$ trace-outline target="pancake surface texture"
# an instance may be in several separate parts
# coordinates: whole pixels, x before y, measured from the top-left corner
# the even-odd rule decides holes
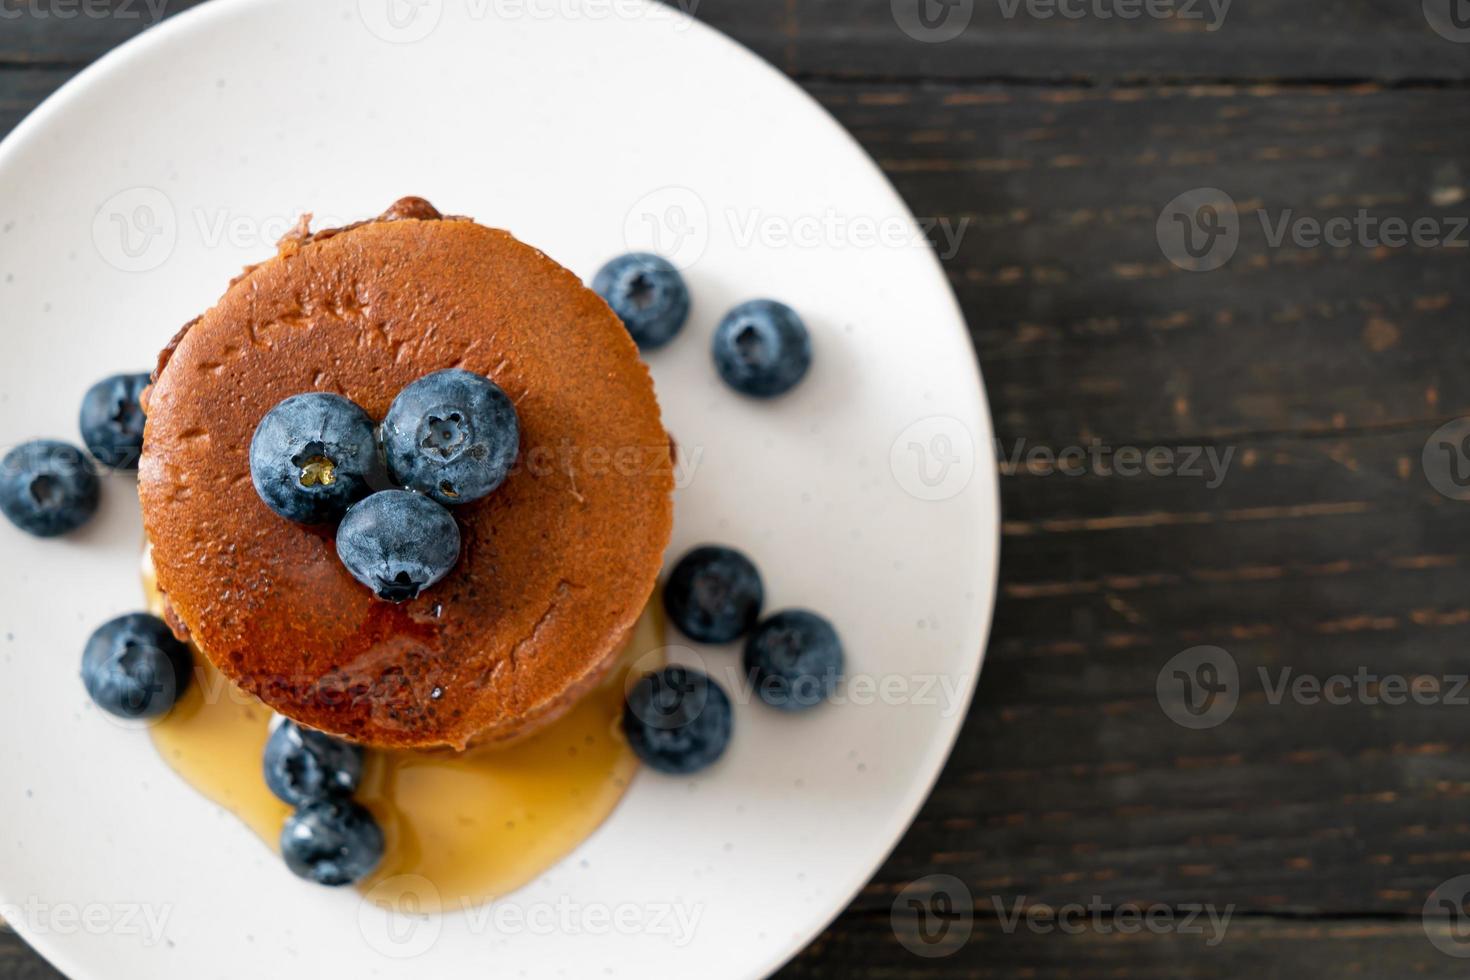
[[[512,236],[462,219],[441,219],[426,203],[406,198],[380,219],[338,231],[287,236],[278,256],[244,273],[212,310],[186,328],[163,355],[147,400],[148,419],[139,482],[146,530],[172,619],[224,674],[275,710],[308,726],[377,747],[454,748],[519,736],[554,718],[606,673],[652,592],[672,526],[673,462],[649,375],[619,318],[569,271]],[[343,568],[334,549],[335,527],[309,528],[280,519],[260,500],[250,480],[248,449],[255,427],[270,408],[290,395],[316,390],[344,394],[381,422],[397,392],[419,377],[450,366],[477,372],[500,384],[518,408],[522,453],[508,481],[485,499],[453,509],[464,541],[460,562],[444,581],[400,606],[378,600]]]

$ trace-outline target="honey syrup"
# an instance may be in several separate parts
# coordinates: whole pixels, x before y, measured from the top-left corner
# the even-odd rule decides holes
[[[383,863],[359,887],[381,900],[394,901],[397,882],[412,890],[423,911],[470,906],[497,898],[527,883],[562,859],[606,819],[623,795],[638,764],[619,727],[626,676],[636,660],[639,673],[662,666],[653,660],[664,645],[662,625],[653,605],[637,624],[615,672],[562,717],[536,733],[512,744],[460,753],[369,750],[357,800],[372,811],[384,831],[386,847]],[[196,651],[194,681],[172,711],[150,729],[154,744],[167,763],[195,789],[239,818],[274,850],[290,808],[267,790],[261,768],[273,712],[229,681]],[[160,615],[162,605],[146,551],[142,577],[150,611]],[[424,896],[421,881],[432,884],[438,895]]]

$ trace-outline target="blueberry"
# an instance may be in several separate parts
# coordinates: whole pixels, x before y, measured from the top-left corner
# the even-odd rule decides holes
[[[812,355],[809,333],[799,317],[789,306],[770,300],[753,300],[737,306],[728,313],[716,329],[713,344],[713,356],[718,371],[725,382],[743,394],[763,398],[775,397],[788,391],[801,381],[810,367]]]
[[[0,511],[20,529],[39,537],[54,537],[79,528],[93,517],[99,505],[100,486],[95,467],[80,449],[62,442],[39,440],[20,445],[8,453],[0,463]]]
[[[280,839],[281,852],[289,869],[299,877],[322,885],[341,886],[356,883],[373,872],[383,857],[385,846],[383,834],[375,819],[367,809],[349,798],[307,800],[285,822]]]
[[[141,394],[151,381],[148,373],[115,375],[98,382],[89,389],[82,402],[79,422],[82,439],[93,456],[106,467],[136,470],[142,450],[145,417],[140,404]]]
[[[350,795],[356,790],[362,775],[364,753],[360,747],[346,743],[320,732],[304,728],[287,719],[276,727],[267,741],[263,762],[265,781],[270,791],[286,803],[298,805],[308,800]]]
[[[630,253],[611,260],[598,271],[592,282],[592,289],[602,297],[619,317],[640,349],[651,350],[667,344],[683,328],[690,309],[689,291],[677,269],[662,257],[648,253]]]
[[[458,561],[462,536],[451,512],[426,496],[403,490],[384,490],[364,499],[350,509],[339,527],[336,545],[339,558],[355,578],[372,589],[379,598],[396,603],[410,600],[445,577]]]
[[[483,376],[456,368],[432,373],[410,384],[396,397],[383,424],[382,436],[389,472],[398,484],[421,492],[448,506],[467,503],[488,495],[506,480],[519,450],[519,423],[514,404],[501,388]]]
[[[99,707],[116,716],[128,719],[148,719],[160,717],[173,706],[189,685],[193,667],[192,654],[187,646],[175,638],[167,623],[154,616],[139,613],[121,616],[106,623],[93,633],[85,648],[82,661],[82,679],[88,694]]]
[[[669,666],[658,672],[646,674],[635,683],[627,695],[622,721],[623,730],[631,747],[641,760],[657,771],[672,774],[690,774],[706,768],[720,758],[730,741],[732,730],[732,709],[728,696],[718,683],[699,671],[679,666]]]
[[[289,397],[270,410],[256,428],[250,447],[251,476],[258,494],[271,509],[283,518],[305,524],[326,524],[338,521],[351,505],[369,494],[378,459],[373,423],[361,407],[338,394],[315,392]]]
[[[708,643],[724,643],[732,641],[747,633],[755,624],[759,616],[764,596],[762,580],[754,564],[744,554],[727,547],[708,545],[696,548],[681,558],[670,574],[663,593],[665,609],[674,625],[692,640]]]
[[[833,695],[843,671],[844,654],[839,638],[830,623],[820,616],[806,610],[788,610],[774,614],[759,624],[745,644],[744,665],[757,695],[767,704],[788,711],[798,711],[810,708]]]

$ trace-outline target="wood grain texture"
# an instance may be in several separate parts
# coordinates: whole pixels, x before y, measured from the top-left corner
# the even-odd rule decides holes
[[[1239,1],[1216,32],[1189,21],[1005,17],[998,0],[976,0],[970,26],[952,42],[920,43],[900,30],[888,0],[705,0],[694,11],[792,74],[862,141],[917,214],[938,224],[933,238],[969,321],[996,420],[996,446],[1005,513],[1000,601],[981,687],[952,759],[920,817],[885,866],[820,940],[782,972],[786,977],[1462,977],[1465,964],[1429,942],[1453,924],[1420,921],[1425,901],[1440,882],[1470,871],[1470,705],[1452,698],[1457,678],[1470,673],[1470,560],[1462,557],[1470,510],[1432,489],[1419,462],[1426,440],[1440,423],[1470,413],[1470,247],[1273,246],[1267,231],[1284,216],[1430,219],[1445,234],[1470,213],[1470,50],[1428,30],[1418,0]],[[134,19],[28,20],[1,24],[0,127],[6,128],[78,67],[147,24]],[[1239,706],[1218,728],[1191,732],[1170,721],[1154,693],[1160,671],[1174,654],[1203,643],[1228,650],[1242,676]],[[1201,186],[1228,192],[1242,220],[1237,252],[1216,272],[1184,272],[1164,258],[1155,225],[1170,199]],[[1120,934],[1103,918],[1072,936],[1006,924],[1013,905],[1231,909],[1230,926],[1217,946],[1179,931]],[[964,882],[974,933],[944,958],[922,959],[890,912],[910,884],[941,873]],[[1344,706],[1272,696],[1285,673],[1376,677]],[[1167,450],[1177,464],[1197,448],[1227,462],[1201,475],[1123,475],[1116,449]],[[1437,681],[1443,695],[1435,705],[1372,703],[1385,676]],[[0,934],[0,980],[55,975]],[[1058,473],[1048,457],[1071,446],[1088,454],[1079,474]]]
[[[851,78],[1018,80],[1089,84],[1152,84],[1161,79],[1355,79],[1399,82],[1464,80],[1470,70],[1470,47],[1445,40],[1430,27],[1418,0],[1337,0],[1325,4],[1288,0],[1157,0],[1152,4],[1114,0],[794,0],[736,3],[713,0],[681,0],[682,5],[794,75]],[[936,30],[906,33],[899,23],[918,26],[921,3]],[[934,40],[960,28],[949,40]]]
[[[16,935],[0,926],[0,977],[4,980],[55,980],[64,976],[33,952]]]

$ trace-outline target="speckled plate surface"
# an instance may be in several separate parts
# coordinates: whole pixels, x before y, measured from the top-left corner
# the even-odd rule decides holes
[[[741,546],[763,567],[771,608],[803,605],[826,612],[845,637],[851,675],[837,702],[800,717],[777,715],[741,690],[736,651],[682,646],[672,656],[703,665],[736,695],[736,740],[724,761],[695,780],[642,774],[612,819],[563,864],[495,905],[428,917],[297,882],[241,824],[188,789],[158,758],[144,732],[112,722],[89,705],[76,674],[83,641],[95,624],[141,605],[137,575],[140,520],[130,479],[108,477],[101,519],[71,539],[43,544],[0,526],[3,700],[0,727],[0,913],[75,980],[239,977],[760,976],[778,967],[846,905],[908,826],[944,761],[974,689],[993,599],[998,519],[986,404],[962,320],[942,272],[899,198],[852,140],[787,80],[726,39],[666,8],[628,0],[219,0],[173,19],[105,58],[46,103],[0,147],[0,295],[6,356],[0,360],[0,440],[8,446],[39,435],[76,439],[75,409],[87,385],[107,372],[145,369],[178,326],[210,304],[241,265],[263,256],[302,210],[328,223],[368,216],[408,192],[514,232],[583,275],[630,246],[665,252],[684,268],[696,300],[685,335],[649,358],[669,426],[685,452],[673,553],[708,539]],[[730,305],[758,294],[785,300],[803,313],[814,333],[816,368],[798,391],[770,405],[739,399],[716,380],[707,351],[713,326]]]

